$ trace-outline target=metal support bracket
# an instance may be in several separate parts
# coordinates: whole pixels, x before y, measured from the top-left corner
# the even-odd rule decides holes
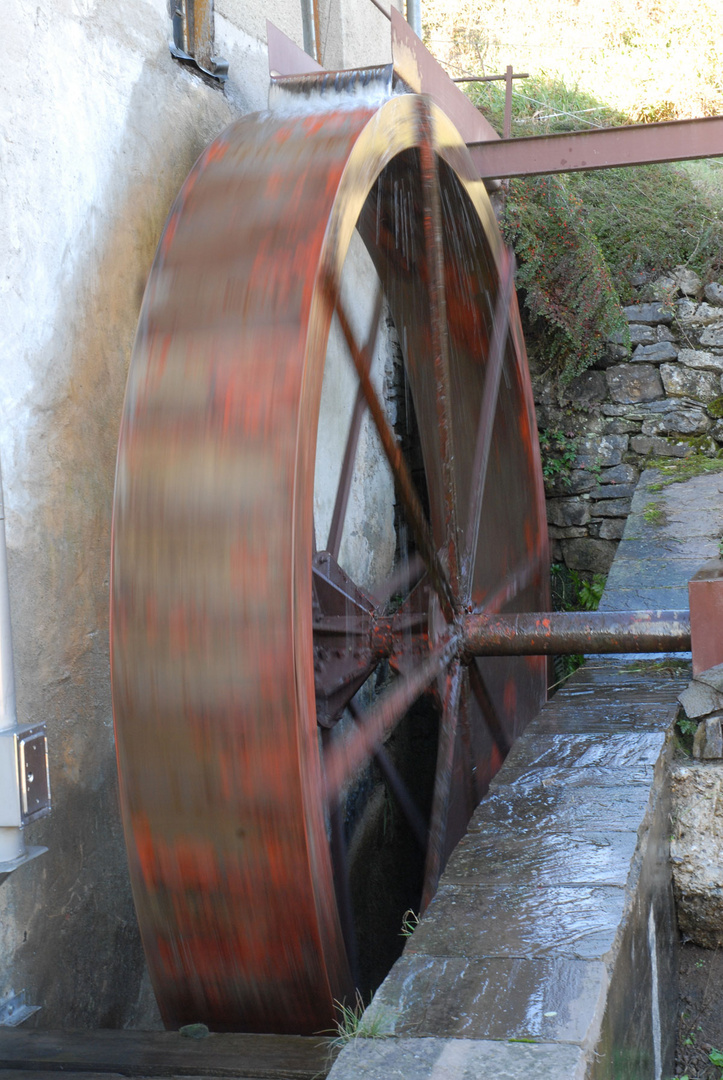
[[[32,1015],[40,1010],[41,1006],[32,1006],[27,1004],[25,1000],[26,990],[14,993],[0,1002],[0,1026],[9,1027],[17,1027]]]
[[[214,54],[214,0],[171,0],[173,40],[169,45],[172,55],[178,59],[193,62],[204,73],[222,82],[228,78],[228,61]]]

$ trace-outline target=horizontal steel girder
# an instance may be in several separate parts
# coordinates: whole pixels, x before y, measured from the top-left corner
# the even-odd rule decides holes
[[[464,621],[464,640],[469,655],[529,655],[597,653],[658,652],[688,652],[691,647],[689,611],[667,611],[530,613],[502,615],[469,614]]]
[[[482,179],[505,178],[518,176],[559,173],[713,157],[723,155],[723,115],[699,119],[626,126],[560,134],[468,143],[468,147]]]

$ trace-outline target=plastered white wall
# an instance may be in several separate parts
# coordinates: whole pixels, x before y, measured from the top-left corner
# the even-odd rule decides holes
[[[4,57],[0,72],[0,438],[7,518],[11,599],[20,722],[48,721],[54,814],[27,829],[27,843],[48,845],[49,853],[17,870],[0,888],[0,997],[25,988],[29,1002],[43,1007],[31,1023],[46,1027],[150,1026],[158,1022],[148,990],[128,884],[118,812],[109,686],[108,585],[110,518],[117,432],[128,362],[145,281],[169,206],[197,155],[238,113],[265,108],[268,83],[264,20],[268,16],[301,44],[301,22],[297,0],[268,4],[218,0],[217,51],[230,61],[230,79],[224,90],[175,62],[169,54],[170,20],[165,0],[6,0],[3,7]],[[345,65],[388,59],[389,25],[366,0],[342,0],[335,48]],[[365,11],[344,22],[346,6]],[[337,32],[329,21],[327,40]]]

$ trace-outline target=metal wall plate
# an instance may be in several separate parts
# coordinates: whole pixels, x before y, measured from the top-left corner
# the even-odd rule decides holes
[[[29,728],[21,728],[18,734],[18,748],[21,809],[24,824],[37,819],[50,813],[51,806],[50,783],[48,760],[47,738],[44,726],[36,726]]]

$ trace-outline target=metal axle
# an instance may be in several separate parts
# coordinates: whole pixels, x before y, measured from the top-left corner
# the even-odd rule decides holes
[[[688,610],[667,611],[531,613],[502,615],[469,614],[464,622],[465,647],[470,655],[532,655],[596,653],[659,652],[683,652],[691,649],[690,616]]]

